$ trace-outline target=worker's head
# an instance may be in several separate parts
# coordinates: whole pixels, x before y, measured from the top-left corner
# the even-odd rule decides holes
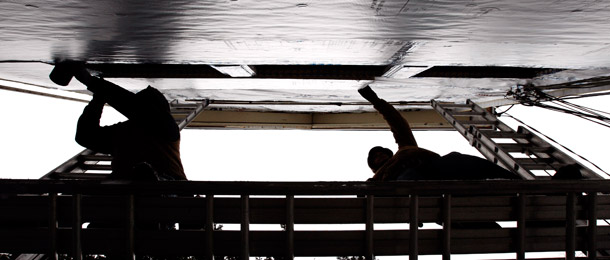
[[[367,162],[372,171],[375,172],[393,156],[393,152],[390,149],[379,146],[378,146],[371,148],[368,154]]]
[[[141,105],[151,108],[162,110],[169,111],[169,103],[165,97],[160,91],[155,88],[148,86],[147,88],[140,91],[136,93],[136,97]]]

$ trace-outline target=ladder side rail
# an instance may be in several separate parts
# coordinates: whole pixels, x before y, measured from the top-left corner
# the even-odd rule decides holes
[[[518,129],[515,133],[528,135],[527,141],[526,139],[518,138],[512,139],[517,143],[523,145],[531,145],[542,148],[547,147],[551,148],[549,152],[541,152],[534,150],[528,151],[539,158],[544,158],[549,157],[558,162],[564,164],[575,164],[579,166],[585,177],[596,179],[603,179],[601,176],[578,162],[560,150],[556,148],[532,132],[521,126]],[[478,112],[484,112],[486,118],[497,120],[497,125],[500,130],[514,132],[512,129],[494,116],[470,100],[467,100],[467,103],[472,105],[474,110]]]
[[[108,165],[95,165],[101,161],[111,161],[113,156],[107,155],[98,155],[93,151],[89,149],[85,149],[48,173],[39,179],[51,179],[56,178],[65,179],[73,177],[85,179],[103,179],[107,178],[108,174],[91,174],[83,175],[88,170],[101,170],[108,171],[110,166]],[[204,100],[206,101],[198,103],[178,125],[179,129],[181,130],[209,105],[209,100]],[[184,105],[173,102],[170,102],[170,107],[184,107]],[[84,163],[88,161],[88,165]],[[74,173],[75,170],[79,173]]]
[[[517,133],[524,133],[530,136],[529,140],[533,144],[540,146],[548,146],[552,149],[546,155],[550,156],[554,160],[560,163],[568,165],[569,164],[573,164],[578,165],[583,175],[588,178],[595,179],[605,179],[587,167],[583,165],[568,155],[560,150],[556,148],[526,128],[521,126],[518,129]],[[539,157],[539,153],[533,153]]]
[[[443,108],[439,102],[435,100],[432,100],[432,107],[444,118],[462,135],[472,144],[474,137],[468,130],[466,127],[459,123],[459,122],[456,118]]]
[[[183,129],[199,115],[209,104],[210,103],[208,99],[207,99],[202,102],[197,103],[197,105],[182,121],[178,124],[179,130]],[[172,102],[169,104],[172,106],[180,106],[178,103]]]
[[[489,134],[479,129],[475,129],[474,137],[484,143],[495,151],[504,161],[508,163],[508,169],[518,174],[525,179],[536,179],[536,177],[533,173],[531,167],[527,167],[512,156],[508,151],[504,149],[491,138]],[[515,134],[519,134],[523,132],[514,130],[503,122],[499,120],[496,116],[490,113],[470,100],[466,100],[468,104],[472,105],[473,110],[484,113],[484,118],[495,121],[497,127],[501,132]],[[512,138],[517,144],[525,146],[526,145],[533,145],[537,147],[547,147],[551,146],[544,142],[534,143],[529,140],[531,136],[526,134],[527,139],[519,138],[520,136],[515,135],[517,138]],[[544,153],[536,152],[536,156],[540,158],[544,158]],[[526,151],[522,151],[523,154]],[[533,153],[532,151],[528,151]]]
[[[40,178],[41,179],[54,179],[54,175],[60,173],[68,173],[72,171],[77,168],[78,168],[79,164],[82,163],[80,157],[84,155],[91,155],[95,154],[95,152],[89,149],[84,149],[84,150],[74,156],[51,171]]]
[[[484,109],[472,101],[473,100],[467,99],[467,104],[471,105],[474,112],[475,111],[483,114],[482,117],[486,120],[490,121],[494,121],[497,129],[503,132],[506,132],[515,133],[514,129],[504,123],[500,120],[494,115],[490,113],[485,109]]]
[[[432,100],[432,104],[433,108],[451,124],[459,132],[487,159],[517,174],[525,179],[534,179],[533,174],[522,167],[520,165],[516,167],[516,163],[510,154],[500,149],[491,138],[480,138],[483,136],[477,128],[473,125],[468,129],[463,125],[448,111],[446,111],[439,102]],[[473,110],[477,106],[479,111],[484,110],[473,103],[468,104]],[[502,124],[501,129],[507,130],[507,126],[503,125]],[[500,155],[497,151],[501,151]]]
[[[477,128],[473,126],[473,133],[474,137],[478,143],[475,147],[489,160],[517,174],[524,179],[533,180],[531,179],[536,179],[536,176],[530,171],[517,162],[510,154],[501,147],[494,142],[491,138]]]

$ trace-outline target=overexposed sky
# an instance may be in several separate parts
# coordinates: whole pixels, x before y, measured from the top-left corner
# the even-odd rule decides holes
[[[181,154],[187,177],[192,180],[229,181],[364,181],[372,175],[366,163],[366,156],[371,146],[380,145],[396,150],[396,146],[390,131],[378,131],[286,130],[213,130],[187,129],[182,131]],[[74,142],[76,122],[86,103],[53,98],[4,90],[0,90],[0,108],[3,123],[0,129],[0,159],[0,178],[37,179],[84,149]],[[523,120],[594,162],[606,171],[610,171],[610,163],[606,158],[604,149],[610,142],[606,137],[610,129],[593,124],[561,113],[545,111],[535,108],[516,106],[508,112]],[[420,146],[434,151],[442,155],[454,151],[470,154],[478,154],[461,135],[454,131],[416,131],[415,135]],[[610,112],[608,97],[585,99],[586,104]],[[122,118],[116,112],[106,108],[102,124],[110,124]]]

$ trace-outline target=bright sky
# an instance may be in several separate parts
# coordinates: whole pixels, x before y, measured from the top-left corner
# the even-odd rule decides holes
[[[217,180],[228,181],[237,180],[260,181],[356,181],[365,180],[372,175],[366,164],[366,156],[371,146],[380,145],[397,150],[390,131],[270,130],[187,130],[182,131],[181,153],[187,176],[192,180]],[[82,150],[74,140],[76,122],[86,103],[0,90],[0,109],[5,126],[0,129],[0,155],[2,159],[0,166],[0,178],[36,179],[47,173]],[[603,170],[610,171],[610,163],[606,158],[604,150],[610,143],[605,137],[610,129],[593,124],[561,113],[544,111],[534,108],[517,106],[509,112],[599,165]],[[454,151],[470,154],[478,154],[461,135],[454,131],[416,131],[415,135],[420,146],[434,151],[442,155]],[[606,97],[586,99],[586,105],[610,112],[610,104]],[[109,124],[119,120],[116,112],[106,108],[102,124]]]

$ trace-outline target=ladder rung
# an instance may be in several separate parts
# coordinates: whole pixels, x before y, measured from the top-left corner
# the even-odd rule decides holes
[[[464,125],[497,125],[498,121],[494,120],[478,120],[466,121],[462,121],[458,120],[458,122]]]
[[[450,114],[454,116],[483,116],[486,114],[482,112],[472,111],[458,111],[456,112],[451,112]]]
[[[533,163],[520,163],[519,165],[524,168],[530,170],[556,170],[566,165],[564,164],[556,164],[558,163],[553,164],[541,163],[537,163],[531,162]]]
[[[471,108],[474,107],[470,104],[465,104],[447,103],[439,103],[439,105],[443,108]]]
[[[552,147],[540,147],[528,145],[520,144],[498,144],[499,147],[503,150],[507,152],[519,152],[523,153],[527,151],[532,152],[544,153],[550,151]]]
[[[84,170],[108,170],[108,171],[112,170],[111,165],[103,164],[81,164],[80,167],[81,168]]]
[[[80,155],[79,158],[82,161],[110,161],[112,160],[112,156],[108,155]]]
[[[195,108],[200,105],[197,103],[170,103],[170,107],[175,108],[173,107],[186,108]]]
[[[503,131],[485,130],[480,130],[481,133],[488,137],[493,138],[503,138],[522,139],[526,139],[530,137],[528,134],[512,132]]]
[[[197,107],[195,106],[193,107],[171,107],[170,110],[172,112],[181,112],[194,111]]]
[[[93,173],[55,173],[55,177],[59,178],[60,179],[89,179],[93,180],[102,179],[106,179],[111,174],[101,173],[97,174]]]
[[[171,113],[173,116],[180,115],[187,115],[191,113],[193,111],[171,111]]]
[[[514,158],[514,161],[519,164],[523,165],[540,164],[551,164],[555,162],[557,162],[552,158]]]

